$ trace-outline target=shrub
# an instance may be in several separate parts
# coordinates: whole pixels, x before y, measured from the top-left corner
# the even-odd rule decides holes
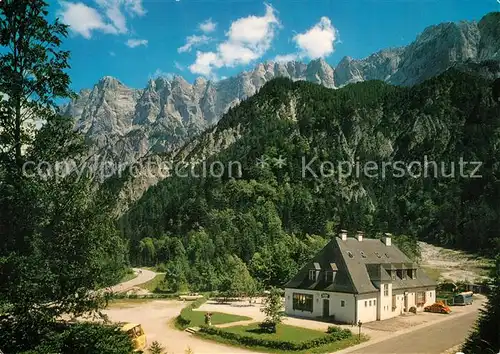
[[[259,323],[259,327],[263,332],[270,333],[276,333],[276,323],[269,321],[266,320],[265,322]]]
[[[149,351],[150,354],[161,354],[164,352],[164,348],[158,341],[154,341],[151,345],[151,346],[148,351]]]
[[[120,331],[118,327],[89,323],[79,323],[75,324],[57,323],[51,323],[47,324],[40,324],[40,330],[42,330],[39,337],[31,337],[30,342],[21,342],[15,338],[20,338],[20,334],[16,333],[17,329],[2,327],[0,342],[5,343],[1,349],[8,353],[39,354],[68,353],[91,354],[97,353],[110,354],[127,354],[131,353],[133,349],[131,341],[127,334]]]
[[[343,331],[341,330],[343,329],[337,326],[328,326],[327,331],[327,333],[331,334],[338,333],[339,331]]]
[[[280,350],[287,351],[298,351],[310,349],[345,339],[349,338],[353,335],[348,329],[335,329],[333,333],[317,338],[298,343],[276,339],[263,339],[231,332],[225,331],[219,328],[203,326],[200,330],[200,332],[216,336],[233,341],[245,346],[253,347],[257,346]]]

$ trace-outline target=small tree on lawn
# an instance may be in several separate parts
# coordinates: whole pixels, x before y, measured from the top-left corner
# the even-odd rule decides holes
[[[261,311],[265,313],[266,317],[265,321],[261,324],[261,328],[265,329],[273,333],[276,333],[276,326],[282,322],[282,316],[283,318],[282,310],[283,304],[280,291],[276,288],[272,288],[267,298]]]
[[[161,354],[164,352],[164,348],[158,341],[154,341],[149,349],[149,353],[152,354]]]

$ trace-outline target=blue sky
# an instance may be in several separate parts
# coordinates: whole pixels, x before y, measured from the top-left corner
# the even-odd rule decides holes
[[[91,87],[102,77],[108,75],[116,77],[130,87],[143,88],[150,76],[178,74],[192,82],[198,76],[220,79],[250,68],[261,61],[294,59],[306,62],[320,56],[334,66],[346,55],[360,59],[380,49],[408,44],[427,26],[447,21],[478,20],[486,13],[500,10],[500,0],[276,0],[267,2],[243,0],[70,0],[62,1],[50,0],[51,16],[57,16],[71,27],[69,38],[64,41],[64,48],[72,51],[70,74],[74,91]]]

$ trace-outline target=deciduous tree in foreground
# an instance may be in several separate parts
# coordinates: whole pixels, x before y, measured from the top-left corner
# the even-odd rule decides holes
[[[55,165],[64,161],[79,161],[85,154],[83,139],[73,131],[73,122],[58,115],[56,99],[70,97],[69,80],[67,73],[69,53],[58,48],[67,34],[67,27],[57,21],[51,23],[47,22],[48,4],[42,0],[5,0],[0,3],[0,90],[2,97],[0,104],[0,240],[0,311],[5,317],[0,324],[0,331],[14,333],[16,337],[10,344],[20,346],[7,352],[28,349],[45,335],[43,332],[63,314],[78,315],[99,310],[105,302],[94,290],[116,280],[122,268],[124,250],[109,213],[112,204],[88,175],[74,169],[67,169],[65,174],[55,175]],[[43,162],[44,169],[37,168]]]

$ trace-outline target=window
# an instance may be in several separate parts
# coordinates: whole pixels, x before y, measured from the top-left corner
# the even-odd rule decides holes
[[[396,272],[393,270],[391,270],[391,276],[392,280],[396,280]]]
[[[373,300],[373,305],[376,306],[376,300]]]
[[[333,281],[333,272],[331,271],[326,271],[325,274],[325,282],[330,283],[334,282]]]
[[[370,308],[372,305],[372,301],[370,299],[369,304]]]
[[[379,258],[381,258],[381,257],[380,253],[376,252],[375,251],[375,255]]]
[[[394,311],[396,308],[396,295],[393,295],[392,298],[392,310]]]
[[[364,252],[362,251],[360,251],[360,253],[362,258],[366,258],[366,256]]]
[[[309,270],[309,280],[316,281],[316,270],[311,270],[313,269]]]
[[[354,258],[353,253],[351,251],[347,251],[347,253],[349,257],[350,258]]]
[[[417,305],[421,305],[425,304],[426,300],[425,302],[425,297],[426,293],[424,292],[418,292],[417,295],[416,301]]]
[[[364,305],[365,303],[365,307],[367,307],[367,301],[365,299]]]
[[[388,296],[389,294],[389,289],[388,284],[383,284],[384,294],[384,296]]]
[[[404,279],[404,274],[403,276],[404,270],[400,269],[399,269],[397,270],[396,271],[397,276],[401,279]]]
[[[313,312],[313,295],[309,294],[305,294],[295,293],[293,295],[293,309],[296,310]]]
[[[342,300],[341,300],[340,304],[341,302],[341,307],[345,307],[345,302],[346,301]]]

